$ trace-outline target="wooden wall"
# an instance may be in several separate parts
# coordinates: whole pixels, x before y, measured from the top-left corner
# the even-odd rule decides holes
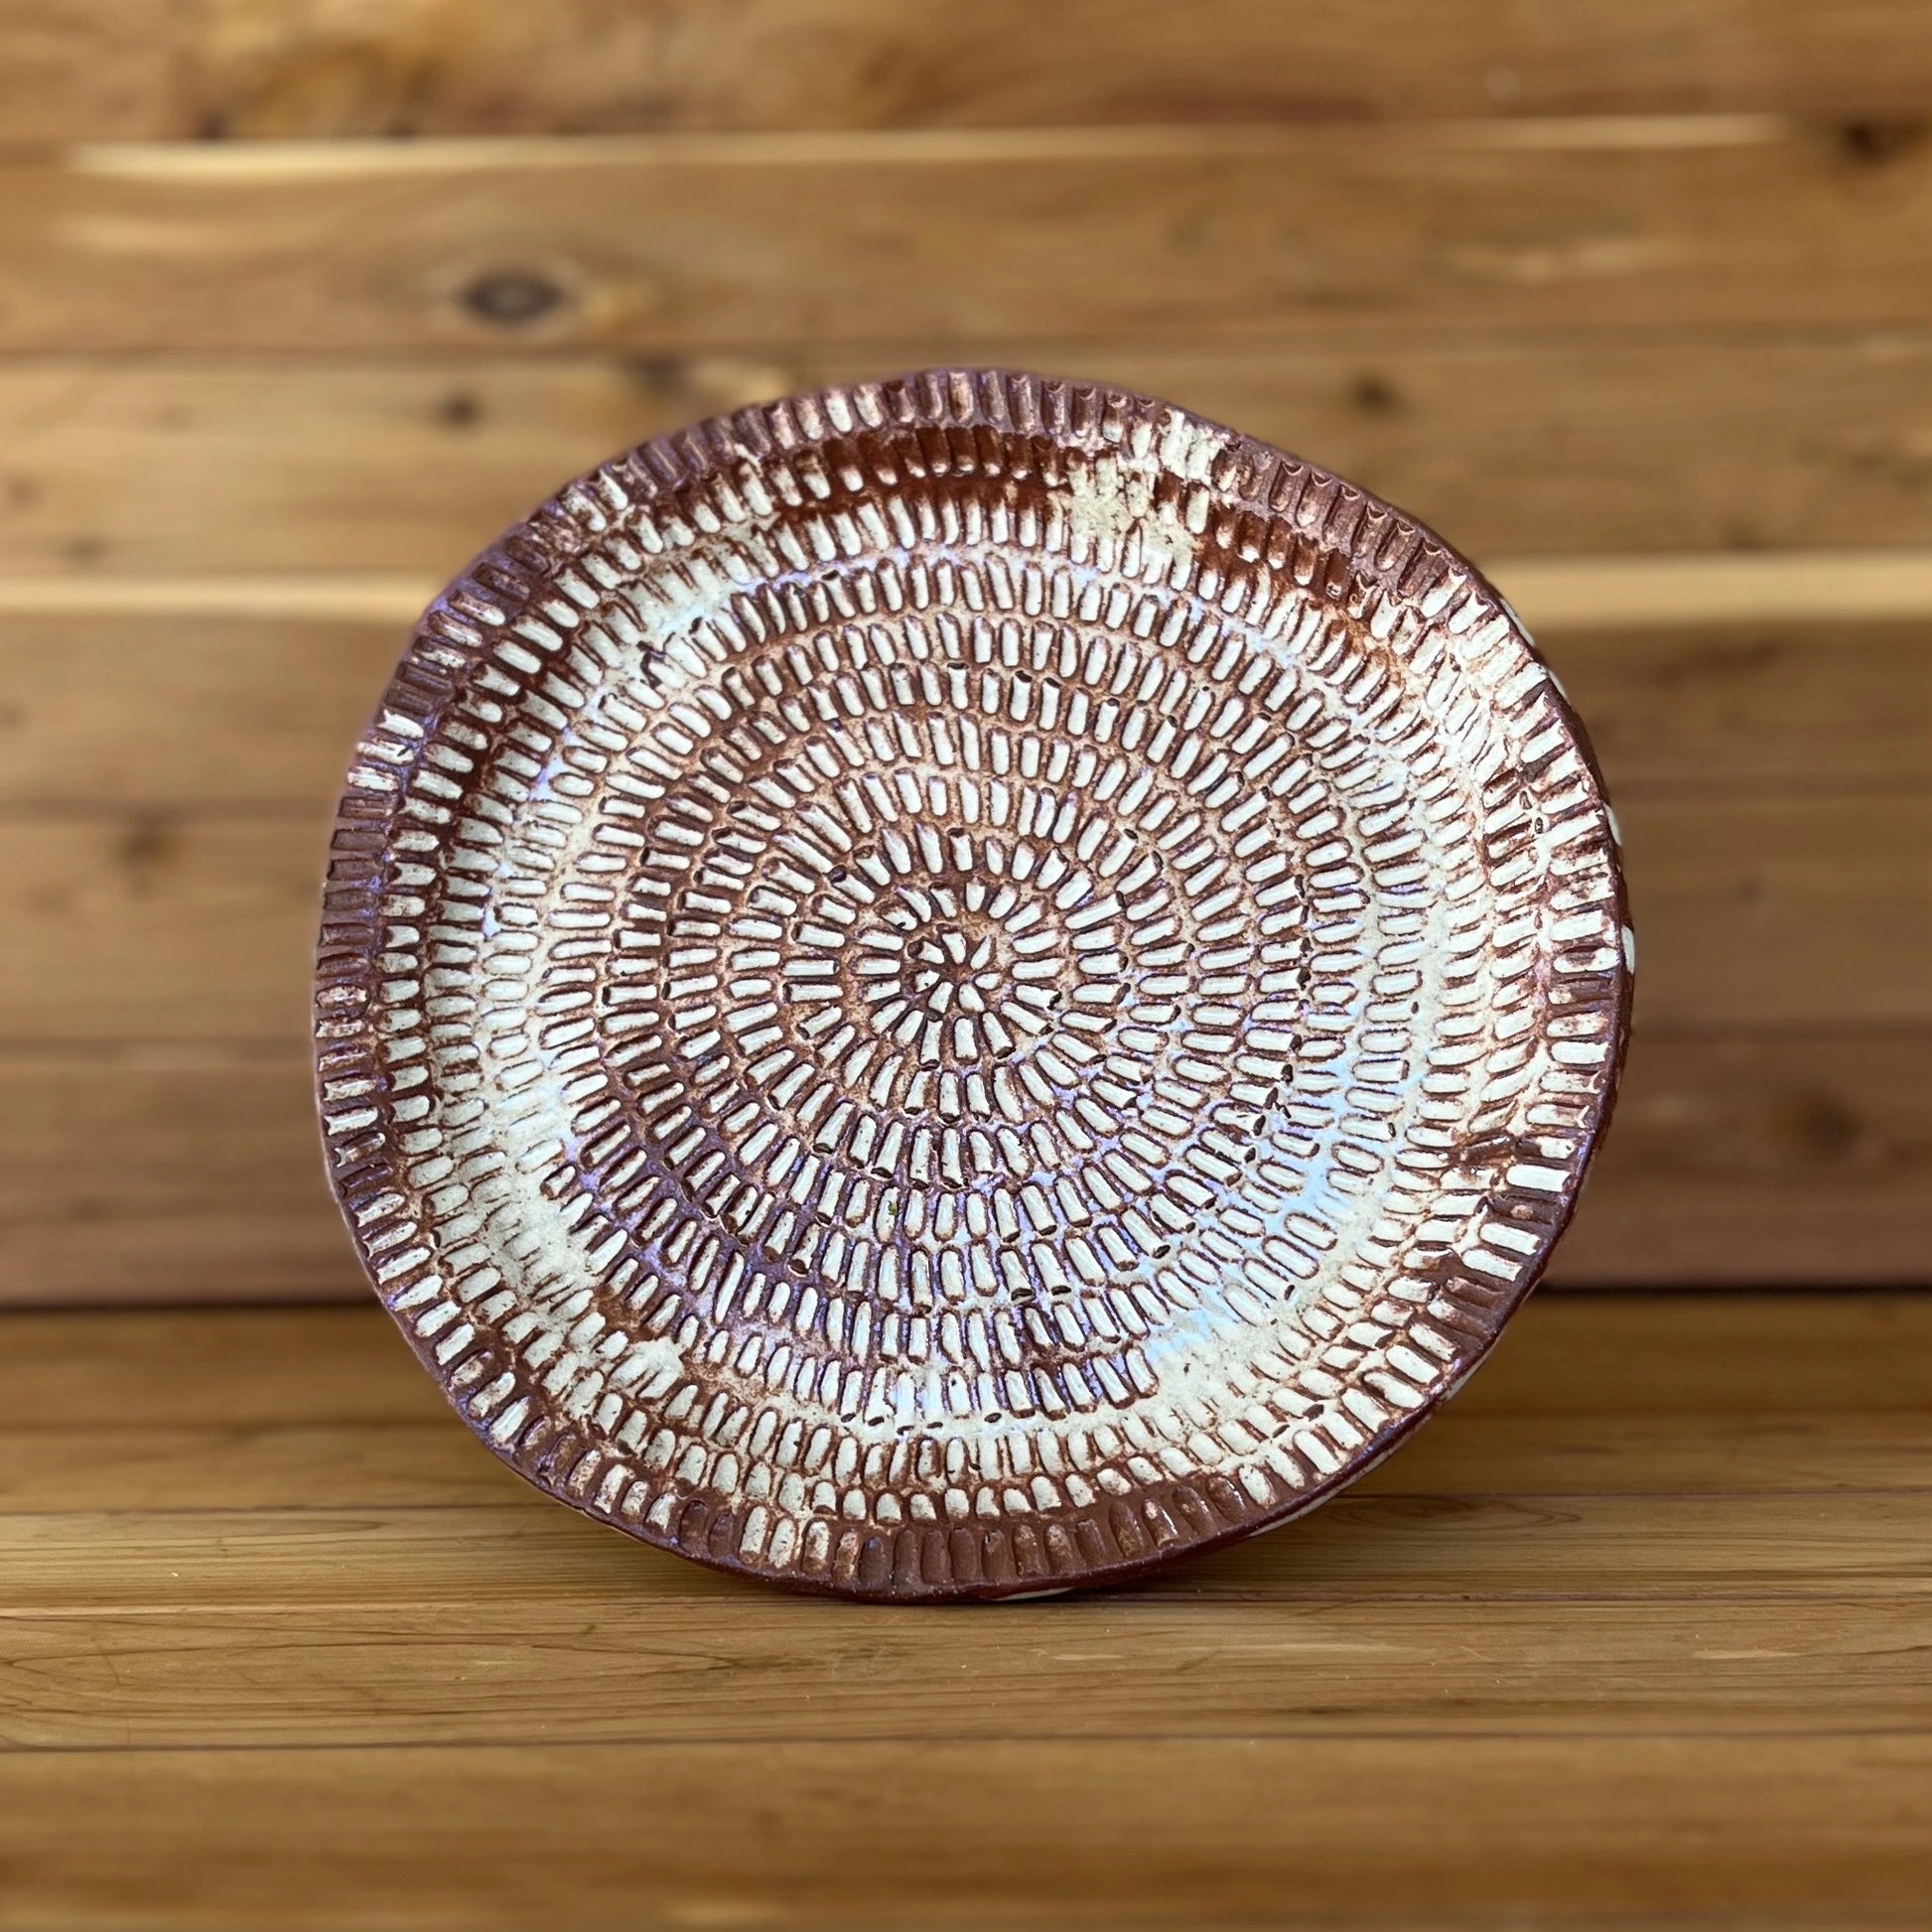
[[[1293,447],[1393,496],[1475,554],[1519,604],[1592,727],[1625,827],[1642,954],[1637,1036],[1619,1121],[1557,1274],[1583,1285],[1898,1281],[1932,1275],[1932,23],[1924,0],[1368,0],[1311,9],[1265,0],[50,0],[0,27],[0,1301],[259,1298],[357,1292],[314,1152],[304,1055],[307,964],[325,823],[346,748],[420,603],[507,520],[610,451],[702,413],[812,382],[957,358],[1130,382]]]

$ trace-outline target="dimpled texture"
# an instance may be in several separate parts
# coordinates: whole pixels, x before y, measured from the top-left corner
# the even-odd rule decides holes
[[[1369,1465],[1470,1370],[1546,1263],[1606,1113],[1622,1047],[1630,961],[1612,824],[1577,723],[1507,608],[1458,556],[1399,513],[1310,465],[1145,397],[1014,373],[946,370],[798,397],[711,421],[623,456],[570,486],[482,557],[427,613],[351,764],[333,849],[315,1006],[319,1089],[334,1182],[368,1274],[416,1352],[487,1445],[550,1493],[643,1540],[760,1579],[875,1597],[999,1596],[1102,1581],[1286,1520]]]

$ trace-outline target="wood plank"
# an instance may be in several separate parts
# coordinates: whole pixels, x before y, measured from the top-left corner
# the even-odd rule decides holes
[[[0,819],[0,869],[12,911],[8,948],[0,958],[0,1039],[16,1042],[299,1039],[307,1035],[314,931],[327,835],[320,813],[282,817],[250,814],[187,817],[140,812]]]
[[[140,809],[249,805],[300,808],[325,816],[339,790],[356,738],[371,715],[408,637],[410,625],[128,615],[112,617],[20,617],[0,627],[0,688],[7,692],[0,730],[6,759],[0,777],[0,805],[111,805]],[[1914,669],[1918,653],[1907,644],[1901,662]]]
[[[1932,143],[1845,141],[1769,117],[1335,126],[639,137],[544,141],[91,147],[0,168],[0,251],[13,265],[0,348],[37,351],[613,346],[662,353],[949,340],[962,353],[1002,342],[1331,340],[1362,323],[1430,328],[1923,325],[1932,279]]]
[[[0,1839],[14,1923],[39,1927],[416,1926],[814,1926],[1135,1927],[1232,1923],[1469,1926],[1731,1923],[1909,1924],[1923,1907],[1932,1828],[1932,1739],[1884,1736],[1793,1737],[1526,1738],[1475,1733],[1443,1739],[1123,1740],[1103,1752],[1064,1741],[558,1746],[523,1737],[499,1747],[25,1754],[0,1759]]]
[[[1826,1021],[1900,1024],[1932,1017],[1932,797],[1916,791],[1860,797],[1631,797],[1620,809],[1633,919],[1642,953],[1636,1000],[1639,1026],[1806,1024]]]
[[[1510,1328],[1479,1376],[1456,1401],[1490,1416],[1716,1413],[1749,1416],[1809,1408],[1835,1413],[1932,1409],[1932,1298],[1916,1293],[1863,1292],[1853,1295],[1675,1295],[1540,1297]]]
[[[58,0],[16,18],[0,46],[0,118],[14,139],[527,132],[1112,122],[1351,119],[1371,116],[1773,109],[1828,115],[1916,117],[1932,84],[1921,14],[1905,0],[1866,0],[1823,13],[1796,0],[1595,0],[1528,14],[1494,0],[1422,8],[1387,0],[1305,14],[1247,0],[1217,8],[1211,32],[1162,6],[1073,0],[1045,9],[1000,0],[894,8],[868,0],[756,0],[726,9],[680,0],[641,11],[606,0],[571,0],[535,12],[505,0],[469,0],[458,31],[439,0],[392,0],[382,8],[265,5],[256,0],[129,14],[113,0]]]
[[[1692,789],[1758,786],[1811,790],[1835,786],[1922,785],[1932,778],[1932,620],[1893,624],[1769,619],[1753,622],[1599,628],[1542,627],[1538,642],[1579,710],[1616,797],[1628,800],[1652,786]]]
[[[1492,561],[1497,583],[1507,583],[1518,610],[1534,612],[1535,628],[1695,626],[1775,621],[1841,623],[1923,619],[1932,608],[1932,555],[1917,549],[1838,549],[1764,553],[1655,553],[1603,556],[1498,558]]]
[[[360,1298],[368,1293],[327,1187],[307,1057],[291,1050],[267,1054],[149,1049],[75,1056],[33,1051],[0,1057],[0,1077],[11,1102],[0,1114],[0,1304]]]
[[[483,1449],[439,1401],[416,1420],[332,1424],[292,1423],[0,1428],[0,1512],[125,1510],[141,1508],[424,1507],[457,1502],[542,1502],[508,1468]],[[1801,1422],[1783,1436],[1793,1467],[1860,1477],[1854,1486],[1867,1486],[1871,1469],[1915,1467],[1916,1457],[1896,1427],[1882,1419],[1840,1449],[1835,1440],[1804,1447],[1811,1434]],[[1896,1446],[1906,1458],[1896,1466],[1885,1458]],[[1725,1467],[1737,1459],[1716,1450]],[[1786,1467],[1772,1449],[1769,1463]]]
[[[304,1038],[323,831],[318,814],[114,812],[0,815],[0,870],[14,906],[9,948],[0,958],[0,1042],[291,1041]],[[1932,878],[1922,861],[1932,837],[1932,795],[1917,791],[1811,797],[1639,795],[1623,800],[1625,847],[1641,959],[1637,1015],[1646,1027],[1920,1025],[1932,1019]]]
[[[1436,1428],[1444,1431],[1462,1418],[1716,1416],[1768,1417],[1801,1412],[1871,1416],[1932,1411],[1932,1298],[1908,1291],[1846,1295],[1541,1296],[1530,1304]],[[448,1410],[381,1311],[367,1303],[347,1308],[0,1312],[0,1409],[9,1429],[115,1430],[447,1425]]]
[[[1279,1533],[1173,1566],[1132,1588],[1155,1595],[1279,1601],[1550,1600],[1597,1602],[1932,1598],[1932,1551],[1922,1534],[1929,1502],[1924,1492],[1836,1492],[1809,1496],[1396,1496],[1347,1493]],[[0,1517],[0,1553],[12,1615],[252,1606],[302,1617],[330,1606],[463,1608],[490,1603],[562,1616],[635,1603],[639,1596],[736,1595],[744,1584],[631,1540],[563,1508],[518,1501],[404,1508],[38,1513]]]
[[[0,804],[174,809],[242,804],[325,810],[408,632],[406,623],[326,623],[290,619],[125,615],[20,615],[0,625]],[[1917,786],[1932,780],[1932,614],[1909,622],[1869,623],[1775,619],[1749,623],[1543,629],[1539,640],[1587,723],[1615,797],[1624,802],[1646,788]]]
[[[1614,1120],[1551,1275],[1558,1283],[1631,1286],[1926,1281],[1932,1274],[1932,1036],[1881,1030],[1770,1035],[1725,1031],[1682,1035],[1640,1028],[1633,1039]]]
[[[358,1305],[333,1308],[0,1311],[0,1408],[14,1428],[93,1430],[128,1428],[420,1427],[447,1421],[448,1409],[386,1316],[366,1294]],[[1916,1309],[1894,1316],[1915,1334]]]
[[[1350,329],[1338,340],[1236,345],[1017,341],[979,345],[981,358],[1138,387],[1312,457],[1399,502],[1480,558],[1550,552],[1904,545],[1932,542],[1932,339],[1924,331],[1562,337]],[[800,389],[947,360],[958,346],[945,337],[847,351],[790,347],[753,356],[425,355],[404,360],[22,357],[0,364],[0,481],[10,511],[0,530],[0,582],[76,570],[131,576],[350,572],[418,576],[432,589],[567,478],[628,446],[702,416]]]
[[[1551,1277],[1563,1285],[1793,1284],[1923,1281],[1932,1265],[1932,1035],[1905,1030],[1682,1035],[1659,1029],[1638,1032],[1613,1128]],[[263,1053],[143,1048],[121,1053],[17,1052],[0,1060],[10,1106],[0,1112],[0,1304],[360,1298],[367,1294],[323,1181],[306,1057],[294,1049]]]
[[[547,1507],[436,1401],[419,1420],[330,1424],[231,1424],[0,1428],[0,1512],[331,1507],[412,1508],[477,1502]],[[1354,1493],[1395,1496],[1440,1492],[1561,1496],[1614,1489],[1626,1495],[1707,1492],[1781,1494],[1916,1488],[1932,1494],[1932,1419],[1894,1410],[1864,1416],[1800,1411],[1737,1415],[1491,1416],[1460,1405],[1360,1480]]]
[[[1486,557],[1483,566],[1533,630],[1813,622],[1835,624],[1922,621],[1932,611],[1932,548],[1842,549],[1770,552],[1663,552]],[[0,617],[193,618],[391,625],[399,635],[417,621],[436,587],[429,578],[327,574],[217,577],[68,572],[41,577],[0,577]]]
[[[0,1631],[0,1756],[8,1749],[453,1745],[540,1734],[548,1743],[756,1740],[783,1734],[829,1740],[1006,1737],[1037,1733],[1104,1739],[1161,1736],[1321,1737],[1395,1728],[1420,1737],[1491,1728],[1531,1735],[1656,1733],[1922,1732],[1932,1725],[1932,1687],[1918,1661],[1932,1635],[1932,1609],[1922,1601],[1729,1604],[1718,1629],[1703,1603],[1194,1603],[1128,1594],[956,1617],[785,1599],[745,1590],[694,1605],[642,1598],[607,1610],[567,1603],[554,1623],[516,1608],[328,1609],[300,1619],[243,1609],[14,1617]]]

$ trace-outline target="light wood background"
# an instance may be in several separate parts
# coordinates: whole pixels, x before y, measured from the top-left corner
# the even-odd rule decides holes
[[[1473,554],[1517,602],[1590,723],[1626,829],[1641,955],[1637,1037],[1618,1123],[1556,1276],[1580,1284],[1907,1283],[1932,1277],[1932,29],[1925,0],[1364,0],[1330,8],[1098,0],[562,0],[545,8],[487,0],[48,0],[0,27],[0,1302],[307,1298],[360,1292],[320,1177],[305,1076],[306,978],[325,826],[346,749],[421,602],[510,518],[613,450],[702,413],[815,382],[956,358],[1127,381],[1300,450],[1396,498]]]

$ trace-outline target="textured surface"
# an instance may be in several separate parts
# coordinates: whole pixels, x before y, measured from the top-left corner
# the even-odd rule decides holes
[[[601,347],[653,357],[825,351],[917,341],[990,361],[994,345],[1031,341],[1055,357],[1094,338],[1178,347],[1333,345],[1361,326],[1397,322],[1417,332],[1545,331],[1582,339],[1674,328],[1919,331],[1932,279],[1932,145],[1880,126],[1840,141],[1772,115],[1477,125],[1462,123],[790,135],[741,143],[698,138],[97,149],[0,158],[0,248],[15,277],[0,317],[0,350],[140,351],[160,343],[205,353],[393,353],[451,346]]]
[[[1408,1448],[1295,1531],[1169,1568],[1137,1587],[967,1616],[780,1597],[649,1551],[550,1505],[471,1443],[375,1309],[0,1316],[0,1926],[24,1928],[463,1928],[1051,1926],[1690,1927],[1916,1928],[1932,1905],[1932,1579],[1923,1532],[1932,1477],[1932,1297],[1535,1297],[1465,1394]]]
[[[1333,478],[1159,403],[1022,376],[944,372],[743,411],[621,459],[563,492],[432,607],[351,770],[333,862],[317,1003],[319,1073],[338,1189],[383,1299],[485,1439],[546,1488],[645,1538],[783,1581],[876,1595],[998,1594],[1114,1575],[1292,1515],[1370,1462],[1480,1357],[1567,1219],[1620,1055],[1629,956],[1609,819],[1566,706],[1494,594],[1427,533]]]
[[[12,131],[471,129],[452,141],[219,142],[14,152],[0,249],[11,272],[0,382],[0,857],[11,944],[0,950],[0,1079],[23,1100],[0,1125],[0,1302],[300,1298],[364,1292],[314,1160],[305,1062],[318,818],[405,627],[478,541],[606,453],[746,400],[961,356],[1102,377],[1308,451],[1453,535],[1525,618],[1587,718],[1620,816],[1645,968],[1622,1120],[1547,1279],[1567,1286],[1932,1280],[1932,875],[1923,864],[1932,769],[1932,357],[1918,15],[1889,1],[1824,22],[1796,4],[1566,10],[1560,22],[1506,6],[1307,14],[1111,17],[1102,50],[1075,13],[822,11],[865,37],[767,57],[805,19],[793,3],[655,11],[647,87],[603,35],[601,0],[533,16],[340,4],[196,13],[78,0],[9,32]],[[1494,114],[1482,128],[1356,121],[1231,133],[1225,122],[1339,105],[1338,75],[1393,113]],[[670,125],[771,130],[644,140],[564,130]],[[1015,63],[1016,34],[1082,47],[1081,59]],[[59,74],[111,89],[112,114],[77,114]]]
[[[0,27],[0,114],[22,139],[547,133],[624,130],[1125,123],[1735,110],[1839,115],[1918,115],[1932,81],[1932,60],[1915,0],[1860,0],[1824,16],[1803,0],[1586,0],[1528,16],[1507,0],[1461,0],[1449,9],[1374,0],[1330,12],[1284,11],[1269,0],[1229,0],[1203,25],[1164,5],[1073,0],[1045,9],[1018,0],[947,0],[907,10],[864,0],[562,0],[537,12],[512,0],[209,0],[201,6],[132,10],[125,0],[53,0]]]

